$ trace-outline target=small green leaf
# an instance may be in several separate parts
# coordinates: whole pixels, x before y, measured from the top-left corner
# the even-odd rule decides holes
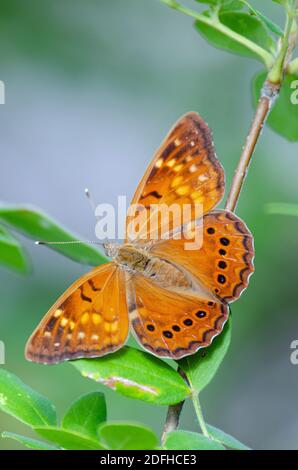
[[[298,141],[298,74],[293,75],[286,75],[281,88],[279,96],[274,104],[268,119],[268,125],[275,131],[290,141]],[[253,80],[253,98],[254,104],[256,107],[263,84],[266,78],[266,72],[261,72],[255,76]]]
[[[165,441],[164,448],[168,450],[225,450],[225,447],[218,442],[208,438],[202,434],[197,433],[188,431],[179,430],[170,432],[166,435]]]
[[[158,442],[157,436],[155,434],[152,430],[142,425],[123,422],[106,423],[100,426],[98,430],[99,440],[110,450],[151,450],[156,449]]]
[[[30,269],[30,265],[29,260],[24,250],[18,240],[9,232],[2,226],[0,226],[0,264],[22,273],[27,273]]]
[[[73,403],[65,415],[62,421],[62,427],[67,430],[77,432],[92,439],[97,440],[97,429],[100,423],[106,421],[106,415],[107,415],[105,398],[103,394],[99,392],[92,392],[81,397]]]
[[[220,11],[229,11],[240,10],[243,8],[243,4],[241,0],[223,0]]]
[[[209,425],[207,425],[207,429],[209,434],[217,441],[229,448],[239,450],[250,450],[250,448],[245,445],[235,438],[213,426]]]
[[[221,23],[237,33],[248,39],[269,52],[276,46],[268,31],[263,24],[258,18],[247,13],[239,12],[222,12],[219,16]],[[208,25],[198,19],[195,23],[196,28],[211,45],[224,49],[230,52],[259,59],[260,57],[256,53],[246,46],[238,42],[212,26]]]
[[[227,352],[231,338],[231,317],[226,324],[222,333],[215,338],[210,346],[199,351],[195,354],[187,357],[179,361],[179,365],[183,369],[187,376],[191,386],[197,393],[201,392],[210,382],[213,378],[217,371]]]
[[[24,423],[30,426],[56,425],[57,422],[55,406],[46,398],[26,385],[17,377],[13,374],[2,368],[0,370],[0,409],[5,412],[13,416]]]
[[[106,448],[100,444],[98,440],[92,439],[87,438],[86,436],[76,432],[55,427],[37,427],[33,429],[39,434],[39,435],[48,440],[53,442],[58,445],[64,449],[69,450],[101,450]]]
[[[242,0],[243,4],[244,4],[249,8],[250,12],[257,16],[270,31],[276,34],[282,38],[284,34],[281,28],[266,16],[258,10],[251,6],[246,0]]]
[[[0,206],[0,221],[6,224],[10,227],[22,233],[31,239],[45,242],[49,241],[53,242],[57,241],[61,242],[78,240],[78,238],[64,228],[48,216],[36,208],[27,206]],[[50,245],[51,248],[68,257],[80,263],[84,264],[97,266],[107,261],[106,257],[91,245],[81,243],[75,244]]]
[[[149,354],[130,347],[124,347],[119,351],[110,355],[95,359],[81,360],[72,361],[71,364],[77,368],[82,374],[82,375],[105,385],[120,393],[129,397],[160,405],[166,405],[178,403],[183,400],[190,394],[190,390],[181,377],[175,370],[163,361]]]
[[[26,447],[27,447],[34,450],[60,450],[60,448],[59,447],[48,444],[41,441],[24,436],[15,433],[7,432],[3,432],[2,434],[2,438],[7,438],[12,439],[17,441]]]

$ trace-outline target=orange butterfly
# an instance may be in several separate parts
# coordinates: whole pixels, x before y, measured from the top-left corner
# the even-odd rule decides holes
[[[224,171],[215,154],[210,129],[199,115],[193,112],[187,114],[178,121],[155,155],[136,191],[132,203],[142,205],[148,212],[151,204],[194,204],[198,202],[203,204],[203,244],[200,249],[189,251],[185,249],[186,233],[179,238],[152,240],[146,223],[141,229],[138,237],[131,239],[128,229],[124,245],[118,246],[105,243],[106,253],[112,257],[112,261],[96,268],[79,279],[59,298],[46,315],[29,340],[26,349],[27,359],[43,363],[52,363],[79,358],[99,357],[117,350],[126,342],[130,328],[142,346],[155,355],[176,359],[192,354],[200,348],[208,346],[216,335],[221,332],[229,314],[229,303],[237,299],[248,284],[249,277],[253,271],[253,237],[244,223],[233,213],[222,210],[211,211],[221,199],[224,191]],[[134,220],[134,215],[127,215],[127,228]],[[188,222],[193,222],[194,213],[190,210]]]

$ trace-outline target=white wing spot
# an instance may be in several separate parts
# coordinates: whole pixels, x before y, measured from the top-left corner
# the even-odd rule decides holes
[[[207,174],[203,174],[199,176],[198,179],[200,182],[204,182],[204,181],[208,180],[208,176],[205,175]]]
[[[196,164],[192,164],[189,168],[189,172],[192,173],[196,172],[198,170],[198,166]]]
[[[164,159],[160,158],[156,161],[155,166],[157,168],[161,168],[161,167],[163,163],[163,160]]]
[[[57,309],[54,314],[54,317],[57,318],[60,316],[61,316],[62,312],[62,310],[61,309]]]

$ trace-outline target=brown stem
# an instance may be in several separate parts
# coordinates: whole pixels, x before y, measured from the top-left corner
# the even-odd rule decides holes
[[[267,78],[261,91],[259,100],[249,132],[233,178],[225,206],[226,210],[234,211],[236,207],[240,194],[248,169],[252,157],[257,143],[264,125],[276,98],[278,97],[282,82],[283,77],[279,77],[275,84]],[[178,404],[169,406],[162,436],[163,443],[167,432],[175,430],[178,426],[181,412],[184,404],[184,400]],[[284,56],[282,58],[282,69],[284,73],[289,62],[297,40],[297,33],[292,35],[291,33]],[[179,374],[187,381],[185,375],[179,367],[178,370]],[[296,0],[296,6],[298,9],[298,0]],[[270,77],[270,70],[268,75]]]
[[[231,186],[225,207],[227,210],[234,211],[237,203],[244,180],[256,145],[262,129],[274,101],[278,95],[280,87],[280,85],[274,84],[266,80],[263,86],[258,104],[249,133],[238,164]],[[162,441],[163,443],[167,432],[173,431],[178,428],[180,416],[184,404],[184,400],[178,404],[169,406],[162,436]],[[179,367],[178,371],[185,380],[185,375]]]
[[[236,207],[249,165],[257,143],[267,117],[268,117],[270,110],[279,92],[280,84],[274,84],[266,80],[263,86],[256,111],[254,116],[253,121],[240,157],[230,189],[225,207],[227,210],[234,211]]]
[[[184,403],[184,401],[181,402],[175,405],[170,405],[168,408],[166,419],[162,435],[162,442],[164,445],[165,438],[167,433],[173,431],[177,429],[179,425],[179,421],[181,413]]]

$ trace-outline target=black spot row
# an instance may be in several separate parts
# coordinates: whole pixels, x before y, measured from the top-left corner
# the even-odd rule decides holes
[[[218,267],[222,269],[226,269],[227,265],[227,264],[226,262],[221,260],[220,262],[219,260]]]
[[[225,237],[221,237],[220,239],[220,243],[224,246],[228,246],[230,244],[230,240],[229,239]]]

